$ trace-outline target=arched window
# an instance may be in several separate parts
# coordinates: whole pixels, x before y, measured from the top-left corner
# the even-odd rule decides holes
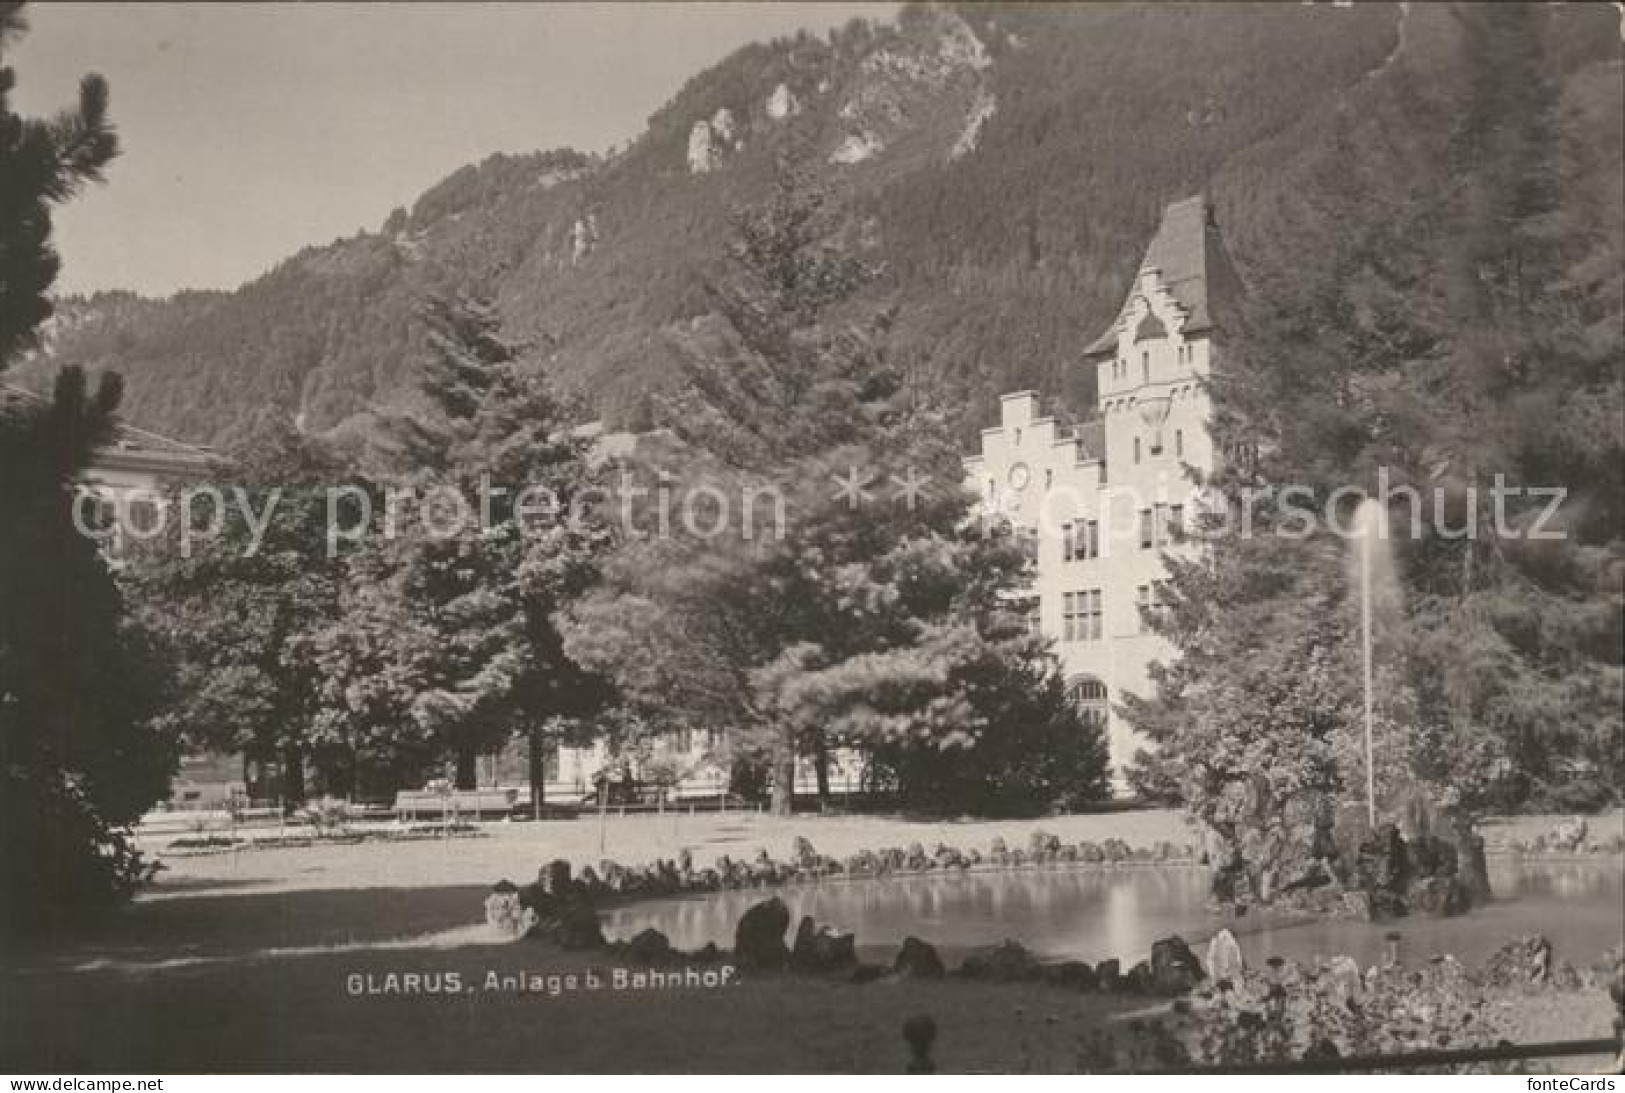
[[[1092,676],[1080,676],[1071,681],[1069,688],[1069,697],[1086,722],[1100,728],[1105,728],[1109,715],[1108,691],[1104,683]]]
[[[1141,460],[1141,438],[1135,437],[1133,441],[1133,455],[1134,463],[1138,464]]]

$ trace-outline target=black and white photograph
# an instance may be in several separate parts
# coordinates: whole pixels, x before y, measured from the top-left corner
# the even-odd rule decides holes
[[[14,1090],[144,1093],[279,1076],[352,1093],[440,1075],[1090,1075],[1103,1082],[1498,1075],[1507,1089],[1611,1090],[1625,1071],[1625,4],[1520,2],[0,2],[0,1068]]]

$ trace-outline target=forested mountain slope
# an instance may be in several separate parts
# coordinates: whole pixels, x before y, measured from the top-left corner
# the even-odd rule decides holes
[[[234,292],[187,292],[159,301],[112,293],[62,301],[48,352],[22,371],[38,382],[56,362],[119,370],[128,378],[127,416],[140,425],[204,443],[226,441],[259,406],[280,406],[318,430],[399,398],[425,347],[414,312],[427,293],[456,289],[494,296],[512,332],[532,341],[561,381],[617,426],[649,425],[674,374],[669,331],[704,310],[703,276],[720,254],[728,210],[763,195],[779,156],[809,168],[835,196],[844,240],[887,265],[872,303],[898,305],[893,350],[910,375],[983,424],[999,391],[1037,386],[1079,411],[1092,401],[1093,376],[1078,366],[1079,350],[1111,317],[1162,204],[1202,189],[1212,196],[1243,275],[1315,262],[1296,229],[1311,220],[1381,214],[1318,192],[1331,142],[1363,142],[1403,170],[1404,151],[1448,140],[1449,110],[1389,110],[1379,127],[1338,122],[1409,94],[1446,102],[1463,93],[1462,26],[1449,9],[1427,5],[1044,5],[906,8],[894,24],[855,23],[835,34],[749,46],[692,79],[625,149],[601,158],[564,150],[496,156],[459,170],[372,231],[304,250]],[[1571,108],[1566,118],[1596,155],[1576,166],[1575,199],[1594,194],[1599,218],[1618,217],[1620,58],[1618,14],[1606,5],[1552,8],[1547,58]]]

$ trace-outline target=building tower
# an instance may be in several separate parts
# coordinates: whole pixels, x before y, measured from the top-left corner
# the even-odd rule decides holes
[[[1106,728],[1116,780],[1145,744],[1113,709],[1128,694],[1150,694],[1149,665],[1175,654],[1170,644],[1151,632],[1145,616],[1161,607],[1165,551],[1196,549],[1174,541],[1173,530],[1196,511],[1198,491],[1190,472],[1206,473],[1214,466],[1208,389],[1223,315],[1231,314],[1242,290],[1206,201],[1200,195],[1169,205],[1113,324],[1083,350],[1083,362],[1097,371],[1097,414],[1074,435],[1059,436],[1054,418],[1039,415],[1036,392],[1019,392],[1002,397],[1000,424],[982,432],[980,453],[965,460],[968,481],[988,511],[1002,516],[1033,541],[1037,566],[1024,604],[1034,627],[1053,639],[1076,701]]]

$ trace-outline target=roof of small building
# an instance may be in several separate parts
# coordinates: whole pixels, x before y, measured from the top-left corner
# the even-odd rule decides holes
[[[1148,246],[1139,269],[1156,268],[1162,280],[1188,315],[1182,330],[1186,334],[1202,332],[1221,324],[1214,316],[1228,313],[1244,292],[1205,195],[1196,195],[1166,206],[1158,230]],[[1106,354],[1115,349],[1122,310],[1109,327],[1084,350],[1086,355]]]
[[[208,447],[187,443],[117,420],[111,441],[101,449],[98,458],[113,452],[122,452],[155,460],[182,463],[203,463],[219,457]],[[0,405],[6,402],[44,405],[49,401],[46,397],[28,389],[9,383],[0,383]]]

